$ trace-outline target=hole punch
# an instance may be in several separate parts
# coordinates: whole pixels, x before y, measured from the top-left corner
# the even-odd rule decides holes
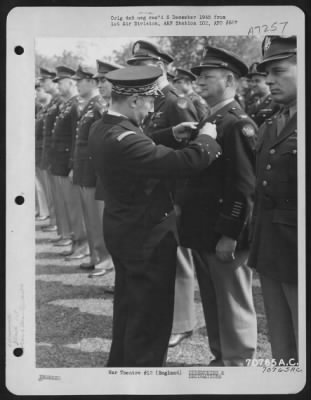
[[[14,356],[19,357],[21,357],[23,354],[23,348],[15,348],[13,351]]]
[[[18,55],[22,55],[24,52],[24,48],[21,46],[16,46],[14,49],[15,53]]]
[[[21,205],[23,204],[25,200],[23,196],[16,196],[15,201],[15,202],[17,205]]]

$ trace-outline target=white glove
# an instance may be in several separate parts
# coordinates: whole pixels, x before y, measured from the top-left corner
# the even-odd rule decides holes
[[[208,135],[215,139],[217,138],[217,134],[216,125],[209,122],[206,122],[201,128],[199,131],[199,135]]]

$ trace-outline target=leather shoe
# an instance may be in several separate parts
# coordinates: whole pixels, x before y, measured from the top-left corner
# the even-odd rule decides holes
[[[57,231],[57,226],[55,225],[49,225],[51,226],[43,227],[42,230],[44,232],[52,232]]]
[[[89,278],[102,276],[106,275],[108,271],[106,269],[103,269],[99,270],[95,271],[97,272],[93,272],[88,275]],[[94,268],[95,270],[95,265]]]
[[[185,332],[176,334],[172,334],[169,341],[169,347],[174,347],[181,343],[183,340],[192,335],[192,331],[187,331],[189,332]]]
[[[82,259],[88,256],[88,254],[82,253],[75,253],[71,251],[65,252],[65,251],[60,254],[65,255],[66,255],[65,260],[66,261],[72,261]],[[67,254],[68,253],[70,254]]]
[[[85,270],[94,270],[95,268],[95,264],[91,263],[84,263],[80,264],[79,268]]]
[[[71,239],[67,239],[63,238],[54,243],[54,246],[67,246],[72,244],[72,240]],[[68,253],[67,255],[69,255]]]
[[[48,219],[50,217],[48,216],[40,216],[36,217],[36,220],[39,221],[44,221]]]
[[[221,366],[225,366],[224,362],[220,359],[214,359],[207,365],[213,367],[213,366],[217,367]]]
[[[115,287],[113,286],[108,286],[104,287],[104,292],[112,294],[114,294],[115,290]]]

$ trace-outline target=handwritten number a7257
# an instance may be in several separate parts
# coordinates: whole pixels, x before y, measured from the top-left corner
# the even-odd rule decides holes
[[[270,26],[266,24],[254,26],[250,27],[248,33],[249,36],[253,36],[257,34],[258,35],[271,33],[276,31],[279,29],[281,30],[280,34],[283,34],[288,22],[273,22]]]

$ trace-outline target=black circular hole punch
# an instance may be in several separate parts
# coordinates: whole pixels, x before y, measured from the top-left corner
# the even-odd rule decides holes
[[[24,52],[24,48],[21,46],[16,46],[14,49],[15,53],[18,55],[22,55]]]
[[[17,205],[21,205],[23,204],[25,200],[23,196],[16,196],[15,201],[15,202]]]
[[[21,357],[23,354],[23,349],[21,348],[15,348],[13,351],[14,356],[19,357]]]

